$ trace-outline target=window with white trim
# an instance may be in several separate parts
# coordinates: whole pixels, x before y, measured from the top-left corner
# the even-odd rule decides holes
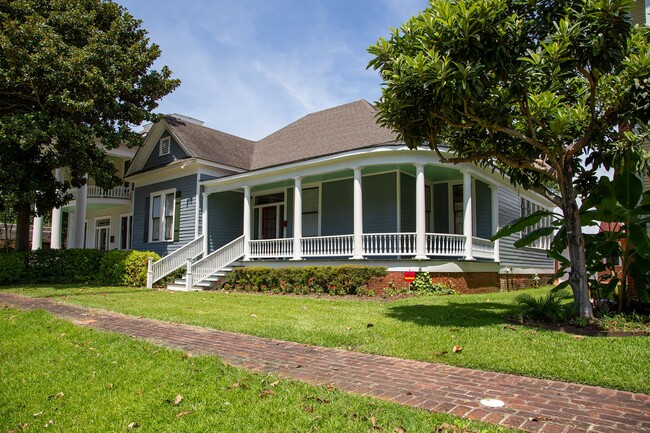
[[[150,241],[172,241],[174,237],[175,199],[176,193],[175,189],[168,190],[154,193],[150,195],[150,235]]]
[[[319,188],[317,187],[304,189],[302,191],[302,234],[304,237],[319,236]]]
[[[520,201],[521,203],[521,210],[520,215],[523,217],[530,215],[538,211],[547,209],[527,199],[522,197]],[[552,216],[543,216],[539,222],[531,226],[526,227],[521,232],[521,237],[524,237],[536,230],[544,227],[548,227],[552,226]],[[529,245],[528,246],[532,248],[548,249],[552,240],[552,235],[540,237]]]
[[[160,139],[159,144],[159,156],[164,156],[169,154],[171,145],[170,137],[165,137]]]

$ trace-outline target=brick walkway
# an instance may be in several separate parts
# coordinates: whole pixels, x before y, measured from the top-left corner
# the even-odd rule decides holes
[[[0,302],[27,310],[43,309],[71,320],[76,324],[100,330],[118,332],[196,354],[215,355],[232,365],[275,374],[316,384],[331,384],[339,389],[438,412],[444,412],[468,418],[535,432],[577,433],[582,432],[650,432],[650,395],[625,392],[589,386],[503,374],[331,349],[219,331],[204,328],[133,317],[55,302],[49,299],[40,299],[0,292]],[[506,402],[505,407],[494,409],[481,406],[479,401],[484,398],[496,398]]]

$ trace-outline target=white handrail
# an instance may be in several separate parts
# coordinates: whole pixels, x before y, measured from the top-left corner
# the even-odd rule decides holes
[[[109,189],[101,188],[95,185],[88,185],[86,196],[89,198],[106,198],[127,199],[131,199],[131,191],[130,187],[119,186]],[[74,193],[75,199],[78,190],[75,190]]]
[[[363,255],[385,256],[408,255],[414,255],[416,252],[416,233],[375,233],[373,234],[362,234],[363,250]]]
[[[476,258],[495,259],[495,248],[494,243],[486,239],[474,237],[472,239],[472,256]]]
[[[465,255],[465,235],[430,233],[426,233],[426,254],[433,256],[456,256],[461,257]]]
[[[336,235],[334,236],[323,236],[302,238],[301,241],[302,256],[307,257],[323,257],[346,256],[353,255],[354,245],[354,235]]]
[[[188,258],[194,259],[204,253],[204,246],[203,241],[204,235],[202,235],[185,245],[148,266],[147,288],[151,288],[153,283],[168,275],[186,264]]]
[[[192,265],[192,273],[187,277],[192,279],[188,281],[188,287],[198,284],[210,276],[244,256],[244,235],[234,240],[200,260],[196,262]]]
[[[252,240],[249,242],[250,248],[250,258],[283,258],[292,257],[293,253],[293,238],[281,238],[275,239]]]

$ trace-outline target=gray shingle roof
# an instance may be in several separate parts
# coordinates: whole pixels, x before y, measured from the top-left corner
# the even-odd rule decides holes
[[[396,139],[396,134],[390,130],[377,124],[375,116],[377,112],[376,108],[364,99],[354,102],[310,114],[273,133],[256,143],[251,168],[256,169],[284,164],[382,144],[394,143]]]
[[[181,143],[190,154],[191,156],[243,169],[249,169],[252,161],[254,142],[249,140],[219,131],[194,123],[185,121],[171,116],[164,117],[174,135],[179,139]]]

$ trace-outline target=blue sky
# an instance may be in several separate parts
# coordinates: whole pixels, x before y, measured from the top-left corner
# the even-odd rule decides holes
[[[143,27],[148,30],[151,41],[160,45],[163,53],[156,66],[168,65],[182,82],[175,92],[163,99],[157,111],[165,113],[181,113],[205,121],[207,126],[247,138],[257,140],[309,113],[359,99],[378,100],[381,81],[375,71],[365,69],[370,57],[365,50],[379,38],[389,36],[389,27],[397,27],[427,6],[427,0],[195,0],[183,2],[166,0],[116,0],[143,22]]]

